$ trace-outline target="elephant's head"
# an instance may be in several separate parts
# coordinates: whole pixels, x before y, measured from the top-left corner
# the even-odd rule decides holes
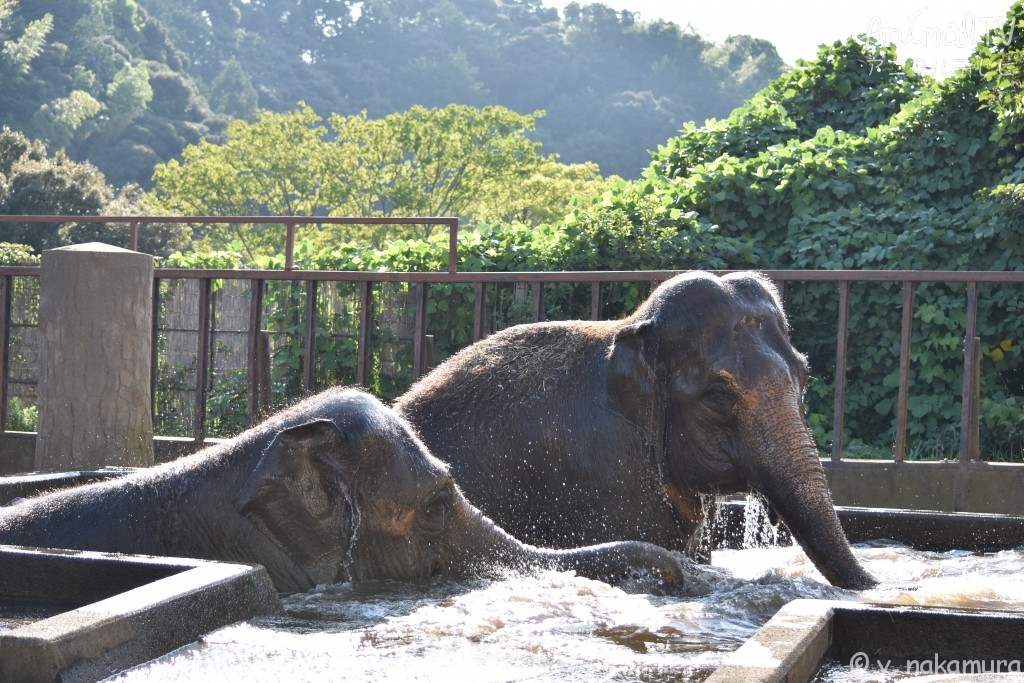
[[[350,390],[343,401],[330,410],[331,416],[282,429],[264,450],[251,481],[234,501],[237,508],[295,564],[282,576],[273,576],[276,585],[303,591],[317,584],[347,580],[395,579],[414,580],[441,574],[460,576],[478,575],[495,566],[509,567],[548,566],[579,571],[581,575],[606,578],[636,570],[655,570],[669,584],[682,584],[682,565],[669,552],[646,543],[625,542],[565,551],[542,549],[526,546],[497,527],[466,500],[442,462],[433,457],[404,421],[369,394]]]
[[[803,396],[808,373],[806,359],[790,344],[788,324],[775,288],[767,279],[746,272],[722,277],[695,272],[667,281],[619,328],[609,353],[608,404],[651,432],[653,441],[660,444],[662,473],[667,485],[703,492],[733,492],[753,488],[769,498],[817,567],[832,583],[845,587],[866,587],[874,581],[855,561],[837,518],[817,451],[804,421]]]

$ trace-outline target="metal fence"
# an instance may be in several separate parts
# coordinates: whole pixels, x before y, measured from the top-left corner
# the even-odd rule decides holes
[[[427,329],[431,286],[459,286],[473,302],[466,344],[478,340],[502,324],[487,307],[489,289],[508,287],[529,321],[543,318],[545,291],[565,284],[590,289],[589,318],[601,318],[603,292],[614,283],[637,283],[650,287],[682,271],[493,272],[458,272],[457,218],[139,217],[0,216],[0,222],[100,222],[129,225],[129,248],[136,247],[139,229],[150,223],[285,225],[285,266],[279,270],[241,270],[157,268],[154,287],[153,386],[172,387],[154,402],[154,411],[186,415],[188,435],[200,442],[209,435],[208,408],[212,389],[230,376],[237,386],[227,400],[245,401],[244,421],[222,427],[233,429],[256,423],[275,407],[271,392],[271,356],[287,345],[298,351],[288,356],[297,363],[289,399],[317,390],[324,363],[318,366],[317,339],[327,337],[346,340],[352,356],[331,362],[351,366],[334,377],[367,387],[388,360],[382,347],[397,340],[411,347],[411,373],[397,382],[414,380],[423,374],[431,364],[431,339]],[[797,283],[830,283],[837,288],[838,304],[831,459],[842,459],[850,287],[856,283],[895,283],[902,288],[902,313],[893,459],[898,462],[906,457],[911,346],[915,288],[926,283],[957,283],[964,288],[964,365],[958,457],[964,463],[979,459],[979,381],[980,351],[977,335],[978,285],[1024,285],[1024,272],[954,271],[762,271],[784,290]],[[442,272],[307,271],[294,269],[295,228],[304,225],[443,225],[450,231],[448,269]],[[33,298],[38,306],[38,266],[3,266],[0,275],[0,430],[7,427],[9,398],[32,393],[25,366],[32,363]],[[263,326],[270,306],[288,310],[292,325],[271,335]],[[324,298],[352,315],[331,321],[321,320]],[[21,362],[12,373],[12,358]]]

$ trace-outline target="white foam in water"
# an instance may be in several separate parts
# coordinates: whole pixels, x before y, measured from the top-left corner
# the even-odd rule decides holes
[[[778,534],[778,529],[771,523],[767,505],[764,498],[760,494],[751,493],[746,496],[744,508],[744,532],[742,544],[742,548],[762,548],[775,546],[779,543]]]
[[[1018,578],[1024,568],[1024,552],[1012,551],[992,554],[916,552],[899,546],[855,547],[855,554],[884,585],[861,594],[829,587],[798,546],[715,551],[712,566],[690,566],[687,596],[665,596],[628,593],[605,584],[558,572],[460,584],[440,581],[422,585],[392,583],[324,586],[304,594],[285,597],[285,614],[225,627],[178,651],[107,680],[118,681],[198,681],[203,680],[290,681],[480,681],[628,681],[701,680],[784,604],[799,597],[1024,609],[1024,588]]]

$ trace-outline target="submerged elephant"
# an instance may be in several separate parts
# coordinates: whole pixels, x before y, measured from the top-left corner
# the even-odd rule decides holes
[[[265,566],[279,592],[302,591],[319,584],[350,580],[391,579],[413,580],[439,574],[462,576],[484,574],[496,566],[518,568],[551,567],[603,579],[652,569],[670,585],[683,583],[681,562],[671,553],[653,545],[629,541],[568,550],[548,550],[525,545],[497,527],[466,500],[443,464],[431,455],[403,420],[372,396],[354,389],[333,389],[303,401],[237,437],[183,459],[124,477],[43,495],[0,510],[0,543],[258,563]]]
[[[560,547],[629,537],[692,553],[704,520],[706,495],[756,489],[770,501],[825,578],[841,587],[865,587],[875,583],[854,558],[833,507],[825,477],[802,413],[807,360],[790,344],[787,320],[774,285],[756,273],[739,273],[722,277],[700,272],[676,276],[660,285],[633,315],[619,321],[535,323],[505,329],[456,354],[418,382],[394,406],[416,428],[429,448],[447,458],[459,487],[497,523],[525,541]]]

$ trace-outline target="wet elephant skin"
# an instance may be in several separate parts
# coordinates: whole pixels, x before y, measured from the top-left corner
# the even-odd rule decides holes
[[[720,276],[694,271],[663,282],[631,316],[617,321],[578,321],[526,324],[505,329],[454,355],[416,384],[394,404],[434,452],[444,454],[460,487],[489,516],[520,539],[533,543],[562,547],[624,538],[643,540],[701,557],[700,538],[708,504],[716,494],[755,490],[767,497],[824,576],[838,586],[857,588],[874,583],[854,558],[835,513],[817,451],[804,420],[803,397],[807,376],[807,361],[790,343],[788,323],[777,290],[769,280],[751,271]]]
[[[493,524],[465,499],[443,462],[433,456],[404,421],[377,399],[360,390],[336,388],[301,401],[241,435],[185,458],[123,477],[30,498],[0,510],[0,543],[257,563],[265,565],[279,592],[303,591],[321,583],[378,579],[416,580],[436,575],[479,576],[500,567],[526,568],[536,566],[575,570],[588,577],[614,579],[637,572],[653,572],[672,586],[683,584],[680,560],[663,548],[632,541],[568,550],[551,550],[526,546]]]

